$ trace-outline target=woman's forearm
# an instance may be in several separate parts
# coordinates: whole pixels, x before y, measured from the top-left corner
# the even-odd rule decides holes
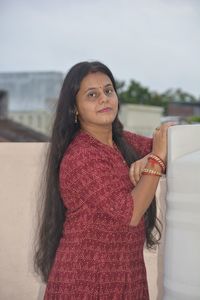
[[[134,205],[133,213],[130,225],[135,226],[137,226],[141,219],[151,203],[154,197],[159,181],[160,177],[159,176],[147,175],[142,175],[138,183],[134,189],[133,188],[132,194]],[[153,169],[160,172],[160,168],[159,166]],[[151,164],[147,163],[146,168],[151,168]]]

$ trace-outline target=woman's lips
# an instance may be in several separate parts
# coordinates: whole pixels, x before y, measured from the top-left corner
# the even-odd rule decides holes
[[[105,107],[107,108],[102,108],[104,109],[97,111],[100,112],[110,112],[111,110],[111,108],[109,107]]]

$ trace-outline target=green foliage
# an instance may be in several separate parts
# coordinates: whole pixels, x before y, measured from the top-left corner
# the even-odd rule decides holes
[[[122,93],[123,90],[125,86],[125,81],[116,81],[116,87],[119,94]]]
[[[146,105],[160,106],[164,108],[164,113],[166,113],[166,111],[168,103],[173,102],[186,102],[193,103],[199,101],[194,96],[180,89],[175,89],[177,90],[170,89],[163,93],[153,92],[149,90],[149,88],[143,86],[138,82],[134,80],[131,80],[126,88],[125,83],[124,81],[117,81],[117,88],[119,96],[121,103],[141,104]]]
[[[180,89],[172,90],[174,89],[170,89],[166,91],[163,95],[163,98],[164,96],[169,103],[170,101],[177,102],[187,102],[191,103],[191,102],[193,103],[197,101],[197,99],[192,95],[184,91],[183,91]]]
[[[200,123],[200,116],[191,116],[187,118],[187,122],[191,124],[192,123]]]
[[[144,87],[139,83],[133,80],[131,80],[129,85],[126,90],[119,92],[120,99],[122,103],[142,104],[149,104],[151,101],[151,95],[148,89],[149,88]]]

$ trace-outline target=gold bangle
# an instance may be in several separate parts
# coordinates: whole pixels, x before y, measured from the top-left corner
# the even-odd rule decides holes
[[[144,170],[143,168],[142,174],[147,175],[147,174],[151,175],[162,176],[162,173],[152,169],[146,168]]]

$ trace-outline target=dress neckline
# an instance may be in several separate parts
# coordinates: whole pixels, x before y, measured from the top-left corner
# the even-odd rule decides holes
[[[105,148],[106,149],[115,153],[116,155],[116,153],[121,156],[122,159],[124,164],[126,164],[126,162],[121,152],[118,148],[115,142],[113,140],[113,147],[109,145],[105,144],[93,136],[88,133],[88,132],[80,130],[79,135],[87,137],[92,143]]]
[[[79,134],[83,136],[85,136],[89,138],[91,142],[92,141],[94,143],[98,144],[98,145],[106,147],[108,149],[114,150],[118,150],[119,151],[119,149],[117,147],[117,146],[113,140],[113,146],[111,146],[102,142],[92,135],[85,131],[81,130],[80,130]]]

